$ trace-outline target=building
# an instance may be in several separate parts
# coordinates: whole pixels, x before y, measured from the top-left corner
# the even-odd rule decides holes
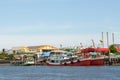
[[[58,48],[50,45],[41,45],[40,47],[39,45],[38,51],[41,52],[46,52],[54,50],[58,50]]]
[[[14,54],[16,53],[29,52],[29,48],[26,46],[21,46],[17,47],[13,47],[12,50]]]
[[[15,53],[30,52],[32,53],[35,52],[47,52],[53,50],[57,50],[59,48],[49,45],[41,45],[39,46],[28,46],[14,47],[13,46],[12,51]]]

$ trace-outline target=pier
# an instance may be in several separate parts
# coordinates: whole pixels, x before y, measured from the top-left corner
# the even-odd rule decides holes
[[[112,58],[108,59],[110,58],[105,58],[104,63],[105,66],[120,66],[120,58]]]
[[[24,61],[10,61],[10,64],[13,65],[20,66],[24,65]]]
[[[9,66],[10,65],[10,61],[8,60],[0,60],[0,66]]]

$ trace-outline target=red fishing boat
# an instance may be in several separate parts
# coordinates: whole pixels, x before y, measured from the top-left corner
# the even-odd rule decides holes
[[[80,58],[72,53],[64,51],[58,50],[54,51],[51,51],[49,59],[46,63],[48,66],[90,66],[91,59],[89,58],[91,57],[87,58]]]
[[[109,50],[106,48],[85,48],[87,49],[83,49],[82,51],[84,54],[89,53],[91,56],[91,60],[90,65],[93,66],[103,66],[104,64],[104,55],[101,55],[102,52],[107,52]]]

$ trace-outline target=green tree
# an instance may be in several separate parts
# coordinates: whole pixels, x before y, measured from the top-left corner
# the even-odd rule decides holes
[[[117,52],[117,50],[114,44],[110,46],[109,49],[111,53],[113,53]]]
[[[6,50],[3,48],[2,50],[2,54],[6,54]]]
[[[7,59],[12,60],[14,56],[14,54],[9,54],[8,56],[7,54]]]
[[[7,55],[8,54],[6,54],[2,52],[1,54],[0,52],[0,59],[5,59]]]

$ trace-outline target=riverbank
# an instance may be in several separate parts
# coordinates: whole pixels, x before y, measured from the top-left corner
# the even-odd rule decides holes
[[[7,64],[0,64],[0,66],[10,66],[12,64],[9,63]]]
[[[120,66],[120,63],[116,64],[113,64],[108,66]]]
[[[9,63],[3,63],[5,64],[0,64],[0,66],[24,66],[22,65],[12,65]],[[120,63],[118,64],[106,65],[102,65],[105,66],[120,66]],[[34,65],[30,65],[33,66],[47,66],[42,64],[43,65],[40,64],[36,64]]]
[[[10,66],[10,60],[0,60],[0,66]]]

